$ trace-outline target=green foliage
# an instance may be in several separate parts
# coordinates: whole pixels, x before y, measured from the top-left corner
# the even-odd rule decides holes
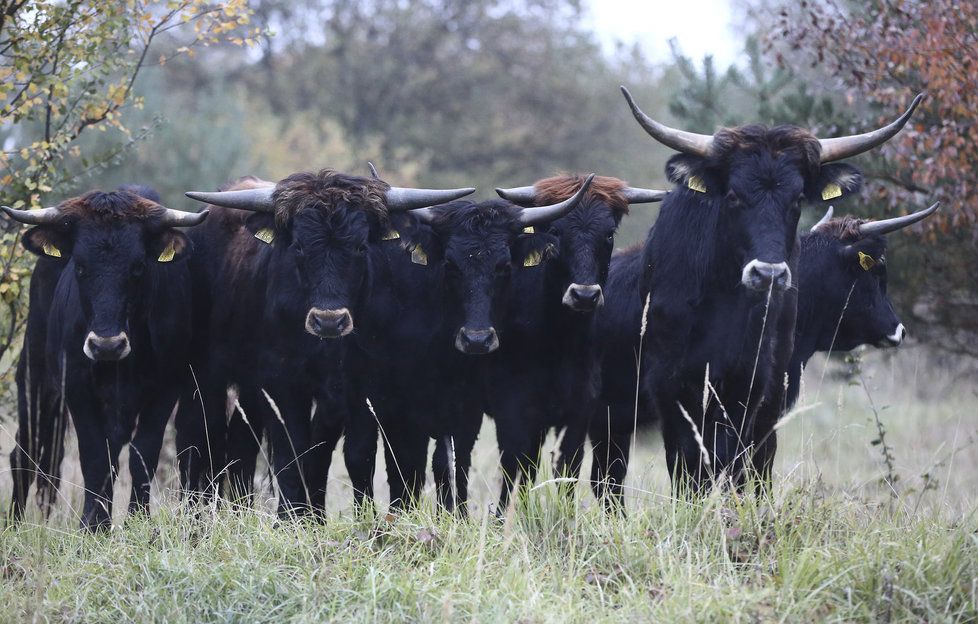
[[[81,174],[101,171],[118,162],[130,148],[149,134],[148,126],[134,131],[123,121],[126,108],[141,109],[145,101],[134,94],[135,80],[146,63],[164,63],[177,56],[194,54],[196,48],[227,39],[242,46],[261,31],[247,26],[251,12],[244,0],[229,0],[218,5],[200,0],[89,2],[82,0],[3,0],[0,4],[0,170],[0,183],[5,203],[17,208],[41,207],[43,201],[68,196],[73,181]],[[20,346],[26,309],[26,288],[20,288],[34,262],[19,244],[19,225],[5,221],[0,258],[0,379],[9,380],[15,353],[11,349]],[[170,45],[150,55],[150,48],[163,36]],[[94,130],[105,133],[100,141],[81,141]]]

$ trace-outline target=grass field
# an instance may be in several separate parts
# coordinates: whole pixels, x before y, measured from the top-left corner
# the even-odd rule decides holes
[[[372,519],[356,519],[351,512],[349,484],[338,451],[331,470],[332,511],[326,523],[278,521],[267,475],[259,509],[209,508],[195,512],[178,503],[171,447],[159,473],[152,518],[123,519],[129,479],[122,475],[116,497],[116,529],[96,537],[78,532],[75,512],[81,505],[80,475],[75,458],[66,460],[63,499],[47,523],[35,512],[26,523],[0,531],[0,621],[142,622],[421,621],[538,622],[669,621],[978,621],[978,402],[973,377],[932,372],[923,354],[911,349],[895,354],[871,354],[864,365],[861,385],[836,382],[816,361],[806,374],[806,387],[798,408],[782,428],[775,491],[769,500],[718,492],[694,504],[671,500],[660,446],[654,434],[639,438],[629,480],[628,518],[605,516],[582,482],[572,503],[557,494],[557,484],[544,482],[500,519],[489,513],[499,480],[491,421],[482,431],[474,462],[471,519],[459,521],[427,507],[396,517],[386,515],[383,462],[378,470],[379,513]],[[5,505],[11,489],[6,459],[15,425],[8,419],[3,423],[0,491]],[[882,444],[873,408],[886,429]]]

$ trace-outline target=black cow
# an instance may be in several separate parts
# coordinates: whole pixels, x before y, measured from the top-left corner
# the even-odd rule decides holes
[[[927,209],[904,217],[874,222],[861,221],[852,217],[832,218],[832,208],[800,241],[798,311],[785,403],[768,402],[762,409],[777,408],[782,415],[793,406],[797,398],[802,370],[815,351],[847,351],[864,344],[880,347],[896,347],[902,342],[905,332],[887,297],[884,235],[927,217],[937,209],[937,204]],[[602,363],[602,402],[593,419],[590,432],[593,448],[591,482],[596,496],[604,499],[610,508],[622,508],[622,484],[626,475],[632,435],[636,425],[654,424],[657,416],[637,399],[637,364],[644,300],[638,288],[643,271],[641,246],[635,246],[614,255],[606,290],[606,307],[598,322],[598,335],[605,348]],[[768,465],[759,467],[765,475],[771,469]]]
[[[67,263],[68,257],[39,256],[31,273],[28,311],[25,334],[16,374],[18,397],[18,427],[15,439],[15,446],[10,455],[13,485],[11,504],[11,516],[15,519],[21,518],[25,508],[31,484],[36,483],[38,504],[45,518],[49,515],[59,489],[65,430],[68,420],[59,380],[48,374],[45,357],[47,320],[51,310],[55,290],[62,270]],[[162,201],[158,193],[152,188],[142,185],[123,185],[116,190],[132,192],[158,204]]]
[[[470,357],[492,353],[509,340],[500,325],[512,294],[513,274],[522,271],[527,258],[540,256],[555,239],[549,235],[524,232],[524,228],[544,225],[570,212],[587,192],[592,175],[572,197],[552,205],[524,209],[500,200],[477,203],[461,201],[436,207],[412,219],[402,219],[388,236],[389,242],[374,247],[370,254],[377,269],[367,310],[350,357],[351,409],[359,414],[350,419],[360,430],[348,432],[345,449],[347,465],[358,503],[372,496],[372,479],[378,425],[384,442],[391,503],[394,509],[416,502],[424,485],[430,437],[437,441],[432,464],[440,502],[447,509],[465,512],[471,451],[483,419],[486,359]]]
[[[323,508],[330,456],[343,428],[346,401],[342,373],[344,344],[334,338],[346,337],[358,326],[372,272],[368,249],[388,231],[389,212],[415,209],[465,196],[475,189],[435,190],[393,188],[381,181],[324,170],[317,173],[295,173],[276,185],[253,178],[245,179],[224,192],[187,194],[215,205],[215,218],[196,235],[206,251],[194,264],[195,288],[203,293],[197,314],[206,329],[206,347],[196,359],[202,401],[181,407],[178,424],[184,482],[191,491],[204,490],[227,458],[234,485],[248,492],[262,429],[268,434],[279,491],[279,511],[283,514]],[[237,385],[239,405],[236,416],[249,422],[233,421],[230,431],[225,431],[227,388]],[[226,458],[219,450],[229,440]]]
[[[670,158],[666,172],[676,187],[665,201],[643,252],[643,292],[650,292],[648,331],[642,344],[642,391],[662,418],[667,463],[677,491],[696,492],[722,472],[742,484],[746,465],[766,465],[774,455],[776,410],[759,410],[766,401],[778,402],[791,355],[797,304],[797,227],[802,201],[825,202],[856,192],[863,182],[860,172],[850,165],[828,163],[864,152],[888,140],[904,126],[922,96],[899,119],[879,130],[858,136],[821,140],[799,127],[750,125],[719,130],[715,135],[699,135],[669,128],[644,115],[623,87],[624,94],[638,122],[656,140],[682,153]]]
[[[123,444],[130,443],[131,511],[148,509],[151,481],[157,465],[165,425],[177,401],[189,346],[191,297],[187,261],[193,247],[185,235],[173,227],[197,225],[206,217],[207,211],[195,214],[174,211],[126,189],[107,193],[95,191],[36,212],[2,208],[12,219],[35,226],[23,234],[24,247],[42,257],[38,285],[32,292],[31,320],[20,400],[29,406],[40,392],[38,418],[55,422],[50,431],[41,430],[54,450],[45,461],[44,468],[55,473],[63,438],[59,423],[61,390],[75,427],[85,488],[82,526],[94,530],[111,524],[112,489]],[[15,482],[14,515],[22,513],[31,472],[19,470],[31,458],[26,449],[17,449],[12,458]],[[42,342],[44,346],[40,369],[35,367]],[[31,374],[46,377],[43,382],[25,379]]]
[[[596,177],[588,193],[575,209],[542,229],[555,238],[555,244],[527,260],[513,278],[510,306],[503,325],[508,341],[488,360],[486,412],[495,420],[503,477],[498,509],[505,509],[515,483],[533,484],[542,446],[549,429],[563,430],[557,470],[561,475],[578,474],[589,419],[597,398],[599,386],[599,347],[594,334],[594,321],[604,303],[603,287],[607,278],[615,231],[632,203],[661,201],[666,192],[628,187],[618,178]],[[584,178],[578,176],[559,176],[538,181],[534,186],[496,191],[503,197],[522,205],[549,204],[566,199],[578,190]]]

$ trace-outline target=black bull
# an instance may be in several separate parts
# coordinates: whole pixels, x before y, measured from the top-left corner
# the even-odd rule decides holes
[[[802,369],[815,352],[847,351],[864,344],[885,347],[898,347],[905,335],[905,330],[895,313],[887,296],[886,251],[885,234],[907,226],[932,214],[936,205],[907,217],[877,222],[865,222],[851,217],[831,218],[831,208],[822,220],[801,238],[798,271],[798,310],[793,349],[788,370],[788,385],[783,404],[769,406],[778,410],[779,416],[791,408],[797,400]],[[606,289],[606,307],[598,322],[597,337],[603,347],[601,404],[596,411],[590,429],[593,452],[591,483],[596,495],[613,507],[623,503],[622,485],[626,476],[634,427],[657,424],[657,416],[638,397],[636,390],[638,375],[637,367],[644,300],[639,286],[643,272],[641,247],[633,247],[614,256]]]
[[[271,462],[278,482],[280,513],[323,508],[327,474],[332,450],[342,432],[346,413],[343,376],[345,343],[330,339],[349,335],[358,326],[372,278],[368,248],[380,242],[388,228],[389,212],[417,209],[468,194],[473,188],[446,191],[392,188],[384,182],[325,170],[315,173],[296,173],[275,185],[253,178],[242,179],[224,192],[189,194],[194,198],[220,205],[210,226],[193,233],[206,250],[195,263],[195,327],[201,348],[195,355],[196,382],[186,390],[177,418],[178,443],[183,483],[191,491],[209,493],[227,464],[231,484],[240,493],[249,491],[260,437],[264,431],[270,440]],[[237,400],[230,428],[226,428],[228,387],[237,387]],[[198,388],[202,399],[193,400]]]
[[[715,135],[701,135],[669,128],[645,115],[623,89],[636,120],[657,141],[680,152],[667,163],[667,175],[676,186],[665,202],[643,252],[642,292],[649,292],[648,330],[642,342],[640,392],[662,419],[667,464],[677,491],[696,492],[722,473],[741,483],[748,467],[765,473],[777,449],[774,427],[780,411],[762,406],[783,403],[783,382],[792,353],[797,304],[797,227],[802,202],[822,203],[857,192],[863,179],[858,169],[834,162],[872,149],[895,135],[906,123],[922,96],[900,118],[876,132],[823,140],[798,127],[751,125],[719,130]]]
[[[122,447],[130,443],[131,511],[148,509],[151,478],[155,472],[165,426],[178,397],[189,345],[190,284],[186,261],[193,248],[185,236],[173,227],[199,224],[207,215],[182,213],[159,206],[152,190],[137,187],[106,193],[95,191],[39,211],[3,210],[15,220],[35,226],[22,237],[25,247],[39,256],[22,359],[18,369],[19,426],[18,443],[11,457],[14,484],[13,517],[22,515],[30,483],[37,478],[40,503],[48,506],[56,491],[63,447],[65,407],[72,415],[86,490],[81,525],[95,529],[111,523],[112,488]]]

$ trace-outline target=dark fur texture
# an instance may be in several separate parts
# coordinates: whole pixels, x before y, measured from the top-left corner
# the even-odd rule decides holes
[[[648,333],[643,343],[642,394],[662,416],[667,463],[679,490],[699,490],[722,470],[741,483],[746,467],[755,466],[765,473],[775,453],[772,412],[762,406],[783,401],[781,385],[792,349],[797,299],[797,288],[775,289],[768,301],[763,292],[748,289],[751,260],[784,266],[797,278],[797,225],[803,200],[822,202],[823,189],[833,183],[843,196],[859,189],[861,174],[844,164],[819,165],[819,144],[808,131],[789,126],[768,127],[752,125],[718,131],[709,157],[675,155],[667,165],[667,174],[678,187],[664,200],[658,220],[643,253],[642,293],[651,292]],[[708,467],[682,410],[690,415],[705,440],[710,461]],[[717,392],[704,412],[702,402],[706,369],[710,384]]]
[[[858,264],[858,250],[880,259],[885,251],[885,239],[878,237],[860,240],[856,226],[865,221],[846,216],[834,219],[800,238],[798,311],[793,351],[790,362],[787,395],[779,413],[787,412],[796,402],[802,369],[810,357],[817,351],[847,351],[863,344],[878,344],[894,332],[899,322],[886,295],[885,262],[866,272]],[[597,495],[616,508],[622,504],[621,484],[625,478],[634,425],[658,424],[657,416],[644,401],[636,405],[637,358],[644,302],[638,285],[644,271],[641,248],[635,246],[613,256],[607,288],[605,312],[599,318],[599,340],[605,347],[602,363],[602,399],[591,435],[594,448],[591,479]]]
[[[419,224],[407,215],[398,217],[394,224],[401,238],[371,245],[371,258],[375,271],[364,322],[355,336],[355,351],[350,358],[351,410],[361,415],[352,418],[344,453],[358,503],[372,496],[372,480],[378,424],[382,427],[392,506],[403,506],[417,499],[424,484],[429,439],[436,439],[433,468],[440,501],[447,509],[465,510],[471,450],[482,422],[486,356],[462,354],[456,346],[462,328],[497,331],[503,349],[510,339],[502,324],[511,292],[512,273],[521,267],[523,251],[536,235],[524,236],[518,218],[520,210],[507,202],[491,201],[478,204],[462,200],[434,208],[435,218],[431,226]],[[412,251],[423,250],[427,265],[412,263]],[[454,493],[450,457],[452,447],[455,455]]]
[[[61,259],[41,255],[32,282],[29,318],[24,350],[25,358],[18,367],[19,433],[35,431],[33,440],[24,440],[11,458],[15,482],[13,508],[15,517],[21,515],[31,479],[36,471],[41,501],[49,505],[56,490],[63,447],[64,407],[70,410],[77,435],[86,491],[82,525],[94,529],[110,524],[112,486],[122,445],[131,443],[130,470],[133,484],[130,510],[148,510],[150,485],[160,451],[163,430],[178,396],[190,335],[190,285],[186,262],[191,250],[183,234],[159,224],[163,211],[156,202],[128,191],[94,192],[62,203],[64,218],[55,224],[33,227],[24,236],[26,247],[43,255],[41,243],[54,244],[62,254]],[[129,355],[118,361],[93,361],[82,351],[88,335],[113,336],[123,331],[128,335]],[[169,245],[177,250],[172,262],[158,262],[158,256]],[[23,468],[36,456],[41,458],[34,472]],[[159,196],[145,187],[134,187],[155,198]]]
[[[507,340],[490,358],[486,411],[495,421],[504,479],[497,508],[504,509],[516,481],[531,487],[539,464],[542,444],[550,429],[564,430],[556,470],[564,476],[578,476],[588,422],[597,399],[599,384],[599,347],[594,338],[594,320],[605,312],[599,308],[575,312],[562,302],[572,284],[605,287],[615,231],[629,206],[620,192],[626,184],[617,178],[597,177],[587,195],[571,213],[538,230],[552,239],[553,252],[545,254],[543,262],[536,267],[518,267],[513,279],[510,306],[503,329]],[[577,191],[584,178],[578,176],[562,176],[536,182],[538,206],[563,201]]]
[[[196,354],[195,363],[204,403],[184,400],[178,417],[178,445],[181,449],[181,473],[185,488],[203,492],[214,477],[212,469],[229,464],[230,485],[240,493],[250,492],[257,452],[256,440],[265,432],[271,442],[273,467],[279,487],[279,510],[283,513],[323,508],[330,455],[342,431],[346,412],[342,372],[345,345],[332,334],[311,335],[310,317],[317,311],[347,311],[353,330],[358,324],[370,278],[368,243],[386,231],[385,182],[323,170],[318,173],[296,173],[276,184],[274,216],[215,207],[209,225],[198,232],[196,239],[205,251],[194,265],[195,291],[200,293],[195,314],[200,328],[197,344],[208,345]],[[240,409],[235,409],[226,428],[226,399],[228,386],[237,386]],[[268,185],[263,181],[250,177],[238,180],[230,189]],[[275,232],[271,245],[256,239],[255,232],[266,229]],[[309,419],[315,403],[315,418]]]

